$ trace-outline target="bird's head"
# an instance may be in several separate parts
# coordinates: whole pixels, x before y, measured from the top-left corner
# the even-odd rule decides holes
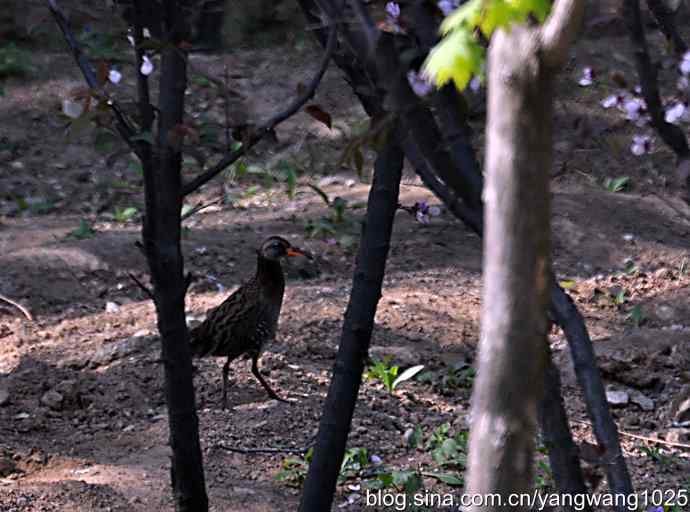
[[[310,253],[292,245],[288,241],[281,237],[277,236],[272,236],[264,240],[257,252],[262,258],[273,261],[278,261],[283,257],[304,256],[312,260],[312,257]]]

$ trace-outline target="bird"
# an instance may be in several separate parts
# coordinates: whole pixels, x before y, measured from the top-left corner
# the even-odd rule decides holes
[[[258,362],[265,344],[275,338],[279,318],[284,294],[285,282],[281,261],[285,257],[303,256],[313,259],[310,253],[294,246],[280,236],[270,236],[264,240],[257,250],[257,265],[255,275],[246,282],[219,305],[208,312],[205,320],[190,331],[190,340],[192,355],[198,358],[211,356],[227,358],[222,370],[223,383],[222,394],[223,409],[227,408],[227,395],[229,364],[240,356],[251,360],[251,371],[271,398],[286,402],[274,392],[259,371]]]

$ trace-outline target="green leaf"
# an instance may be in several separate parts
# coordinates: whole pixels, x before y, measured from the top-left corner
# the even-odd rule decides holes
[[[495,30],[501,28],[508,28],[512,22],[525,20],[521,15],[520,11],[513,6],[512,3],[504,0],[494,0],[486,3],[486,6],[482,13],[478,26],[486,38],[490,38]]]
[[[377,475],[377,479],[381,482],[382,486],[385,488],[392,486],[394,483],[394,478],[392,474],[388,473],[381,473]]]
[[[607,178],[604,182],[604,186],[606,190],[612,193],[616,193],[621,191],[626,188],[631,178],[627,176],[621,176],[614,178]]]
[[[432,77],[437,86],[441,87],[452,80],[459,90],[464,90],[474,74],[478,74],[481,68],[481,64],[484,58],[484,50],[470,33],[463,31],[454,31],[433,48],[424,64],[424,72]]]
[[[576,283],[576,281],[572,280],[562,280],[560,281],[559,282],[560,286],[565,289],[571,289],[575,287]]]
[[[186,217],[194,208],[193,206],[188,204],[184,204],[182,207],[181,212],[181,217]]]
[[[642,310],[640,305],[638,304],[631,309],[626,316],[626,320],[632,321],[635,327],[639,327],[645,318],[645,316]]]
[[[353,157],[358,177],[361,179],[362,175],[363,175],[364,159],[363,153],[360,146],[353,149]]]
[[[393,485],[404,488],[405,493],[412,494],[421,488],[423,484],[420,474],[415,471],[409,470],[405,471],[396,471],[392,472],[392,481]]]
[[[523,14],[525,20],[528,14],[530,14],[536,17],[539,22],[543,23],[551,10],[552,4],[551,0],[513,0],[512,2],[519,13]]]
[[[80,219],[80,223],[78,228],[67,234],[68,238],[82,239],[91,238],[95,236],[96,232],[92,227],[90,223],[85,219]]]
[[[393,390],[401,383],[413,378],[416,375],[424,368],[424,365],[417,365],[411,367],[407,369],[394,380],[392,384],[392,388]]]
[[[126,222],[132,219],[138,212],[137,208],[133,207],[129,207],[122,209],[117,207],[114,214],[114,220],[117,222]]]
[[[297,185],[297,174],[295,169],[291,166],[287,166],[285,170],[286,177],[287,191],[288,196],[291,200],[294,198]]]
[[[422,429],[420,425],[416,425],[411,436],[409,438],[408,443],[408,447],[412,449],[417,448],[421,444],[423,437],[423,433]]]
[[[456,475],[449,473],[440,473],[426,472],[422,472],[423,476],[434,478],[442,482],[452,486],[460,486],[464,485],[464,480]]]
[[[481,17],[483,0],[470,0],[457,8],[447,17],[444,20],[441,25],[441,31],[442,35],[446,35],[452,31],[459,30],[465,27],[472,28],[477,26]]]

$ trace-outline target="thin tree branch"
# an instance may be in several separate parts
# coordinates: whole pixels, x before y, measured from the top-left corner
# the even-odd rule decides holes
[[[557,0],[554,4],[550,13],[540,31],[542,56],[544,63],[551,68],[557,68],[564,65],[568,56],[568,51],[580,28],[584,14],[585,0]]]
[[[349,0],[356,17],[359,22],[359,28],[363,31],[366,44],[367,52],[366,56],[368,59],[373,58],[380,34],[367,9],[361,1],[362,0]]]
[[[254,448],[233,447],[227,446],[223,444],[219,444],[218,447],[224,450],[231,452],[247,454],[281,453],[296,454],[304,454],[308,452],[311,447],[293,448],[286,447],[284,448],[276,447]]]
[[[1,294],[0,295],[0,300],[5,302],[13,306],[19,310],[25,317],[28,321],[33,321],[33,318],[29,310],[19,303]]]
[[[105,99],[115,118],[117,131],[136,154],[139,154],[139,145],[130,139],[137,132],[126,118],[125,114],[116,102],[110,98],[108,94],[104,91],[86,55],[82,52],[81,47],[73,33],[66,17],[57,4],[56,0],[47,0],[48,6],[55,20],[62,32],[64,38],[73,55],[75,61],[82,73],[87,84],[92,92]]]
[[[249,136],[242,146],[221,159],[218,163],[205,171],[183,186],[182,191],[183,197],[195,191],[219,174],[226,168],[237,160],[269,133],[279,124],[298,112],[314,95],[327,69],[336,46],[337,36],[337,28],[334,21],[330,19],[330,30],[327,45],[318,70],[304,92],[299,96],[284,110],[276,114],[257,128],[251,131]]]
[[[675,54],[680,56],[688,51],[688,47],[678,30],[675,21],[675,13],[669,9],[662,0],[647,0],[647,5],[654,16],[661,31],[668,41],[672,43]]]
[[[152,290],[144,284],[132,273],[128,273],[128,275],[135,283],[149,298],[151,300],[155,303],[155,296]]]
[[[636,65],[643,97],[646,103],[648,111],[651,117],[651,124],[662,139],[674,152],[679,160],[690,158],[690,150],[687,139],[681,128],[666,121],[663,107],[660,95],[657,77],[657,70],[651,59],[642,21],[639,0],[623,0],[623,12],[628,28],[633,48]]]
[[[540,406],[539,418],[544,444],[548,450],[548,455],[556,487],[561,494],[577,495],[587,493],[587,488],[585,484],[577,446],[573,440],[572,433],[570,428],[561,390],[560,374],[552,359],[550,349],[545,374],[544,394]],[[587,507],[581,510],[589,511],[592,507]],[[578,509],[569,508],[570,512]]]
[[[643,436],[620,430],[619,429],[619,434],[623,436],[651,443],[658,444],[675,448],[690,450],[690,444],[672,442],[653,437]],[[581,420],[577,420],[573,419],[572,422],[593,427],[592,423],[587,421]]]
[[[141,72],[141,68],[145,53],[141,45],[144,38],[142,23],[143,15],[142,0],[134,0],[134,7],[135,11],[134,22],[134,32],[136,63],[137,86],[139,113],[141,117],[142,131],[151,133],[154,118],[153,109],[150,100],[150,94],[148,81],[148,77]],[[142,140],[141,143],[144,148],[142,158],[151,159],[151,148],[149,143]]]
[[[199,203],[188,211],[183,214],[180,219],[182,223],[183,222],[188,219],[188,218],[205,209],[220,203],[224,200],[220,198],[213,201],[206,203]]]
[[[231,89],[227,86],[229,75],[225,69],[224,74],[224,78],[220,79],[208,71],[202,68],[199,64],[194,62],[188,58],[187,63],[190,72],[199,75],[215,85],[223,94],[229,97],[243,98],[243,95]],[[239,75],[231,75],[235,78],[243,78]]]
[[[604,386],[597,365],[592,343],[583,318],[573,301],[559,285],[553,277],[552,282],[550,312],[555,321],[564,331],[568,342],[578,383],[583,392],[588,415],[592,420],[594,433],[599,445],[604,447],[611,461],[606,468],[608,482],[612,492],[628,495],[633,492],[632,482],[622,452],[617,427],[611,415],[606,398]]]

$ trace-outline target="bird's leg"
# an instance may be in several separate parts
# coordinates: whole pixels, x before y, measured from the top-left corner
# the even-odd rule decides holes
[[[260,373],[258,366],[258,355],[254,355],[252,358],[252,366],[251,370],[253,374],[259,381],[270,397],[276,400],[284,402],[288,402],[288,401],[278,396],[271,388]]]
[[[222,396],[223,410],[227,409],[227,395],[228,379],[229,367],[231,360],[228,356],[228,358],[222,369],[223,384],[222,391]]]

